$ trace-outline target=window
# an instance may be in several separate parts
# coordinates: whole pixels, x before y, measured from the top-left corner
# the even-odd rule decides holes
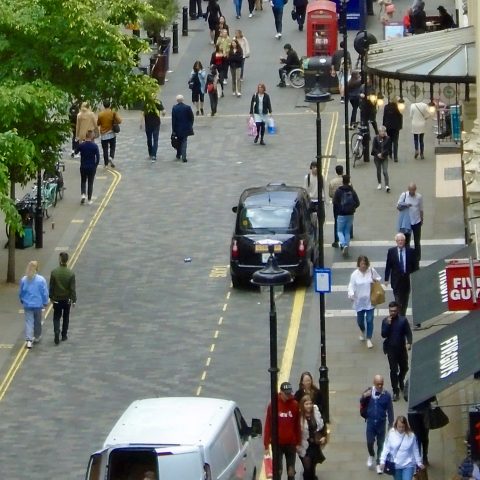
[[[271,233],[289,233],[293,230],[298,229],[299,221],[296,211],[291,207],[265,206],[244,208],[240,211],[239,220],[239,228],[242,233],[264,233],[271,230]]]

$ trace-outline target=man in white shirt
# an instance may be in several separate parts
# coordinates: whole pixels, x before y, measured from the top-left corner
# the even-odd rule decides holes
[[[408,186],[408,190],[400,195],[397,205],[407,205],[410,219],[411,232],[405,234],[405,243],[408,248],[413,233],[414,247],[417,263],[419,263],[421,258],[421,229],[423,222],[423,217],[424,213],[423,208],[423,198],[421,194],[416,192],[417,188],[416,184],[412,182]]]

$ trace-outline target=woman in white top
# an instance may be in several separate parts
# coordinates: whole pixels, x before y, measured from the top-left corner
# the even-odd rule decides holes
[[[398,416],[393,427],[389,432],[380,457],[380,469],[383,473],[387,457],[390,453],[391,459],[395,464],[395,471],[394,480],[412,480],[417,467],[421,469],[425,468],[423,464],[419,453],[418,446],[415,434],[411,430],[407,420],[404,416]]]
[[[420,102],[411,104],[410,111],[411,125],[411,129],[414,139],[414,143],[415,153],[414,158],[417,158],[420,153],[420,159],[424,159],[424,136],[426,129],[426,122],[431,116],[428,105],[423,102]]]
[[[236,30],[235,34],[235,38],[242,50],[243,54],[240,77],[240,81],[244,81],[244,69],[245,59],[250,57],[250,50],[249,43],[247,39],[243,34],[241,30]]]
[[[351,275],[348,287],[348,298],[353,301],[353,306],[357,313],[357,323],[361,331],[359,338],[362,341],[367,340],[367,347],[372,349],[373,345],[371,340],[373,335],[374,321],[374,306],[372,306],[370,299],[371,284],[376,281],[380,281],[381,277],[373,267],[370,267],[369,259],[366,256],[362,255],[357,258],[357,269]]]
[[[301,441],[297,447],[297,451],[304,469],[304,480],[315,480],[315,468],[317,463],[321,463],[326,460],[320,447],[325,444],[326,440],[322,433],[324,423],[320,412],[318,408],[314,403],[310,395],[304,395],[299,402]]]

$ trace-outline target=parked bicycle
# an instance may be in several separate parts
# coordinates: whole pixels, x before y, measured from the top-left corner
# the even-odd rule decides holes
[[[55,183],[57,187],[56,190],[55,199],[53,205],[55,207],[58,199],[63,199],[64,192],[65,188],[64,184],[63,173],[61,173],[65,171],[65,163],[58,160],[55,164],[54,171],[52,172],[45,170],[43,177],[44,182],[51,183]]]
[[[351,152],[354,160],[353,163],[353,167],[355,169],[356,161],[361,159],[364,154],[364,137],[368,132],[369,127],[364,125],[358,124],[358,130],[352,134],[351,139]]]
[[[57,182],[53,181],[46,180],[41,182],[41,200],[42,216],[50,219],[50,215],[48,209],[55,206],[57,202],[57,197],[58,193]],[[37,195],[37,184],[34,184],[31,191],[29,195],[36,201]]]

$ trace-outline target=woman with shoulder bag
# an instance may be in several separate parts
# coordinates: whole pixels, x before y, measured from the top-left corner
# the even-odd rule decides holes
[[[258,142],[260,135],[260,145],[266,145],[264,141],[265,129],[265,125],[269,116],[272,114],[272,110],[270,98],[266,91],[265,84],[261,83],[257,86],[257,92],[252,97],[250,107],[250,115],[254,118],[257,129],[257,134],[254,139],[254,143]]]
[[[348,298],[353,301],[353,306],[357,314],[357,323],[361,333],[359,338],[362,342],[366,340],[367,348],[373,348],[372,340],[374,325],[374,307],[371,302],[371,289],[372,283],[380,281],[381,277],[375,269],[370,267],[369,258],[361,254],[357,260],[357,269],[351,275],[348,287]]]
[[[300,401],[299,405],[300,417],[301,444],[296,448],[304,469],[303,476],[304,480],[315,480],[315,468],[318,463],[322,463],[325,459],[321,447],[325,443],[326,439],[323,435],[322,431],[324,426],[324,422],[318,408],[313,402],[312,398],[308,395],[304,395]]]
[[[383,448],[380,458],[380,464],[377,468],[377,473],[383,473],[387,467],[389,468],[394,467],[394,480],[412,480],[417,468],[422,470],[425,468],[420,455],[415,434],[412,431],[405,416],[398,416],[393,427],[389,432],[385,442]]]

